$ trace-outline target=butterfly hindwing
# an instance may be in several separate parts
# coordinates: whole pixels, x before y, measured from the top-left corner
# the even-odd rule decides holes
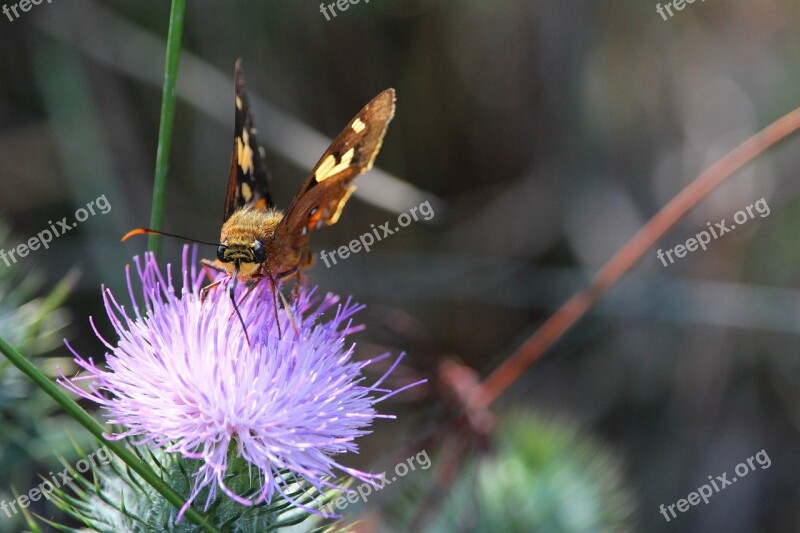
[[[347,201],[356,188],[351,182],[360,174],[370,169],[381,147],[387,127],[394,115],[395,107],[395,90],[387,89],[378,95],[363,108],[335,139],[318,162],[288,209],[280,230],[296,235],[309,232],[324,226],[336,223]]]
[[[246,94],[240,59],[236,61],[235,72],[235,131],[230,170],[225,203],[223,222],[227,220],[235,210],[245,206],[252,206],[258,209],[266,209],[274,205],[269,190],[269,178],[264,161],[264,151],[257,141],[256,131],[248,98]]]

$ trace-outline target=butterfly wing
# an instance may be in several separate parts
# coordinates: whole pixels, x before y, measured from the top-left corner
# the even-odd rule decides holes
[[[235,70],[235,131],[230,170],[225,203],[223,222],[227,220],[234,211],[245,206],[252,206],[258,209],[268,209],[274,205],[269,189],[269,177],[264,163],[265,155],[263,148],[259,146],[251,110],[245,88],[244,79],[241,66],[242,62],[240,58],[236,63]]]
[[[352,183],[357,176],[370,169],[380,149],[389,123],[394,116],[395,106],[395,89],[387,89],[378,95],[363,108],[335,139],[318,162],[289,207],[278,230],[296,237],[324,226],[336,224],[345,204],[356,188]]]

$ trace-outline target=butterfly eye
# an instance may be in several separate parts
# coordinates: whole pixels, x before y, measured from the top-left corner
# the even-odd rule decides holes
[[[253,249],[253,256],[256,263],[263,263],[266,259],[266,253],[265,249],[263,245],[260,241],[256,240]]]
[[[220,245],[217,250],[217,256],[218,260],[222,262],[226,262],[225,256],[226,246],[224,245]]]

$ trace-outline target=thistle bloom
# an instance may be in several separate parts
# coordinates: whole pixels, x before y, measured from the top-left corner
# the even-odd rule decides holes
[[[394,391],[379,386],[400,361],[400,357],[374,385],[364,385],[363,367],[389,354],[364,362],[352,362],[354,346],[345,344],[345,336],[362,328],[352,324],[352,316],[364,307],[331,295],[315,299],[312,292],[303,291],[291,307],[296,333],[285,310],[278,311],[282,334],[279,338],[270,284],[261,282],[239,305],[251,341],[249,346],[241,322],[236,318],[226,290],[213,290],[201,304],[200,292],[205,274],[196,270],[196,250],[188,267],[188,246],[183,253],[183,287],[179,294],[174,289],[170,265],[164,278],[152,253],[134,261],[144,291],[144,313],[137,306],[128,266],[127,277],[133,317],[120,305],[108,289],[103,288],[104,306],[120,340],[114,346],[100,336],[92,321],[93,330],[108,349],[105,370],[74,352],[76,363],[89,374],[71,379],[61,376],[60,383],[71,391],[102,406],[110,423],[121,425],[124,431],[110,437],[116,439],[130,438],[134,444],[162,447],[166,452],[201,461],[191,493],[177,520],[204,487],[210,487],[206,507],[216,498],[218,489],[245,506],[270,501],[276,494],[303,508],[286,490],[296,479],[303,479],[320,491],[330,487],[337,470],[373,484],[378,476],[345,467],[331,456],[358,451],[354,439],[370,432],[368,428],[375,418],[395,418],[375,412],[375,404],[407,387]],[[231,450],[258,469],[258,481],[248,495],[235,494],[224,482],[229,456]],[[333,318],[324,322],[322,314],[336,305]],[[78,386],[81,380],[89,380],[88,386]],[[240,283],[238,298],[245,293]]]

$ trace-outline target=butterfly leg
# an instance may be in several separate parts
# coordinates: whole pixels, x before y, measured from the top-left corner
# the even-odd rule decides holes
[[[294,277],[295,283],[291,291],[290,300],[293,302],[297,300],[299,296],[299,292],[301,281],[301,275],[299,270],[295,269],[296,270],[287,271],[280,274],[277,279],[282,282],[292,280]]]
[[[226,271],[224,267],[217,261],[212,261],[205,259],[200,259],[204,270],[209,279],[213,281],[211,284],[203,288],[200,294],[201,298],[201,302],[203,302],[211,290],[222,284],[225,280],[225,278],[214,281],[214,273],[217,272],[225,273]]]
[[[213,289],[222,284],[225,280],[223,278],[212,283],[208,285],[201,289],[200,295],[201,303],[204,302],[209,292]]]
[[[291,270],[285,271],[279,274],[276,278],[276,280],[281,282],[294,280],[295,284],[291,293],[291,301],[296,301],[299,296],[299,291],[302,285],[303,280],[302,275],[303,270],[301,262],[298,266]]]
[[[291,306],[284,296],[282,292],[278,288],[278,293],[282,301],[285,312],[297,339],[299,336],[299,331],[293,314],[291,308]]]
[[[292,299],[295,300],[299,297],[299,291],[304,285],[304,272],[315,264],[315,257],[312,251],[307,248],[304,248],[299,262],[294,272],[296,275],[296,283],[292,292]]]
[[[302,274],[298,271],[294,286],[292,290],[291,297],[292,301],[296,301],[299,297],[299,292],[303,281]]]
[[[280,298],[288,319],[296,336],[299,336],[299,331],[293,314],[291,309],[291,305],[287,300],[280,289],[279,282],[290,280],[297,275],[299,271],[296,269],[291,270],[280,273],[276,278],[275,284],[273,286],[273,290],[276,291]],[[295,290],[297,286],[296,285],[292,292],[292,301],[296,300]]]

